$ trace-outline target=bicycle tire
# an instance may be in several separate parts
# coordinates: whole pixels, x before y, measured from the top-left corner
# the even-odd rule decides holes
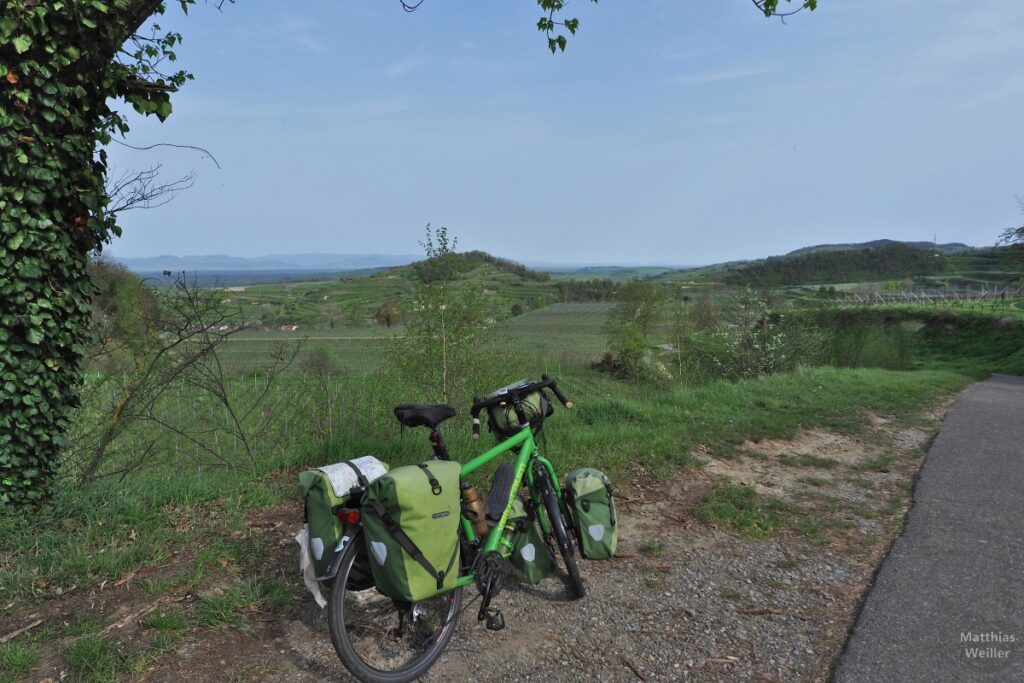
[[[579,599],[584,597],[586,592],[574,553],[572,535],[566,526],[561,504],[556,494],[548,472],[543,466],[538,472],[538,482],[542,499],[554,539],[565,566],[573,599]]]
[[[425,650],[397,668],[384,669],[370,662],[362,655],[350,636],[347,619],[351,616],[352,630],[357,631],[365,638],[372,638],[374,632],[382,632],[381,639],[391,638],[393,629],[377,624],[383,619],[387,619],[387,603],[391,604],[394,613],[391,617],[402,624],[404,619],[397,604],[381,595],[376,589],[353,590],[348,580],[360,551],[364,551],[361,535],[362,531],[358,530],[344,549],[338,573],[332,583],[328,597],[327,614],[331,640],[335,650],[344,665],[357,679],[370,683],[407,683],[422,677],[442,654],[455,630],[462,602],[462,587],[457,588],[429,599],[447,601],[448,608],[439,632],[434,640]],[[362,621],[355,603],[364,602]],[[379,643],[374,652],[386,656]],[[371,600],[376,602],[372,610],[364,604]],[[401,638],[401,625],[397,632]],[[378,617],[370,612],[380,612]]]

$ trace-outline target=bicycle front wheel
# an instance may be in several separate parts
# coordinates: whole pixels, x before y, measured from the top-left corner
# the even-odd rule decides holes
[[[373,587],[356,591],[359,581],[350,581],[360,553],[365,553],[360,529],[344,549],[339,571],[330,589],[327,608],[332,644],[347,669],[360,680],[375,683],[406,683],[423,676],[442,653],[454,631],[461,605],[462,591],[460,587],[416,603],[402,603],[386,597]]]
[[[550,529],[549,534],[557,547],[561,556],[568,576],[570,588],[574,599],[579,599],[585,596],[585,590],[578,565],[575,558],[572,537],[563,515],[561,506],[548,472],[541,466],[538,470],[537,483],[548,519]]]

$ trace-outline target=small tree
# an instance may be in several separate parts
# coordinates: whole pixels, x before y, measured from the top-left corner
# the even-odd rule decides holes
[[[397,304],[392,299],[385,299],[381,305],[375,312],[374,318],[378,324],[390,328],[398,324],[401,320],[401,311]]]
[[[614,355],[614,364],[620,374],[631,379],[639,379],[644,376],[663,376],[665,369],[651,357],[649,336],[663,317],[665,300],[663,290],[650,280],[634,279],[623,285],[619,291],[615,307],[610,311],[605,330],[609,337],[610,348]]]
[[[1024,226],[1014,227],[1004,229],[997,241],[997,245],[1013,247],[1012,260],[1018,268],[1024,268]],[[1021,208],[1024,213],[1024,198],[1018,197],[1018,202]],[[1018,280],[1023,276],[1018,273],[1011,279]]]
[[[467,395],[466,387],[476,385],[488,362],[488,347],[493,338],[496,326],[491,314],[491,301],[481,285],[456,280],[456,239],[449,237],[445,227],[434,229],[427,225],[425,240],[421,243],[428,258],[418,265],[430,264],[419,269],[423,282],[415,291],[412,304],[412,315],[406,324],[406,332],[399,345],[396,363],[403,375],[413,381],[429,400],[453,401]]]
[[[629,324],[635,324],[646,339],[652,331],[662,318],[665,299],[663,291],[657,284],[649,280],[641,279],[633,279],[622,286],[616,297],[616,304],[609,315],[609,326],[612,331]]]
[[[301,369],[312,377],[318,395],[314,404],[313,416],[318,443],[322,444],[334,438],[335,413],[337,402],[337,394],[334,381],[343,374],[343,369],[327,351],[323,346],[318,346],[310,351],[301,361]]]
[[[1007,228],[1003,230],[997,242],[998,245],[1011,245],[1024,244],[1024,226]],[[1017,200],[1022,212],[1024,212],[1024,198],[1018,196]]]
[[[694,331],[710,330],[715,328],[720,324],[721,316],[719,311],[709,294],[705,293],[692,300],[691,304],[688,308],[688,316],[691,326]]]
[[[361,304],[355,301],[346,308],[346,322],[351,326],[355,327],[362,326],[365,321],[365,313]]]

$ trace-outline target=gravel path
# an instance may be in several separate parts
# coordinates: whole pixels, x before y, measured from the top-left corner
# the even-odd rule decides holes
[[[692,515],[714,484],[710,476],[691,470],[672,481],[628,486],[621,501],[622,537],[619,556],[609,562],[582,562],[588,594],[583,600],[571,602],[561,581],[551,577],[535,587],[513,584],[493,602],[504,612],[507,628],[491,633],[476,621],[474,609],[466,610],[450,646],[425,680],[518,680],[615,681],[770,681],[825,680],[843,641],[874,564],[870,558],[851,559],[827,546],[810,544],[792,537],[752,542],[705,526]],[[318,610],[286,624],[276,644],[306,670],[284,672],[278,680],[348,680],[326,637],[326,620]],[[659,540],[656,549],[639,543],[642,538]]]

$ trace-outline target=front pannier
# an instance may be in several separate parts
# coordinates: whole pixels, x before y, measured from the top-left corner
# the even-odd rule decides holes
[[[511,563],[528,583],[537,584],[555,570],[555,563],[545,543],[535,520],[528,517],[521,499],[517,497],[513,502],[509,522],[514,528],[512,536],[512,553],[509,559]]]
[[[565,498],[573,518],[576,535],[584,558],[594,560],[610,559],[616,551],[618,536],[617,520],[611,485],[606,475],[597,469],[589,468],[581,468],[570,472],[567,476],[565,486]]]
[[[369,563],[376,587],[383,594],[396,600],[415,602],[455,586],[459,571],[459,553],[458,530],[461,504],[460,487],[461,465],[457,462],[437,460],[422,464],[395,468],[369,485],[361,507],[361,514]]]

